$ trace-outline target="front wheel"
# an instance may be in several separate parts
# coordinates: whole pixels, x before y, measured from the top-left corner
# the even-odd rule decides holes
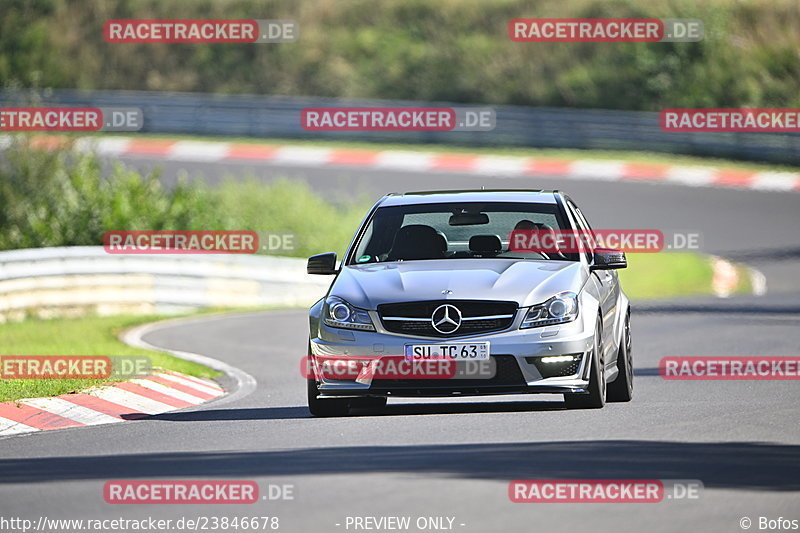
[[[600,336],[601,329],[599,323],[595,330],[593,347],[590,356],[590,364],[591,364],[588,388],[588,394],[565,394],[564,397],[565,404],[568,409],[594,409],[604,407],[606,398],[606,382],[604,362],[600,358],[601,349]]]
[[[630,312],[626,317],[623,332],[623,338],[621,341],[617,360],[617,364],[619,373],[616,379],[608,385],[608,402],[626,402],[631,401],[633,393],[633,369],[632,348],[630,328]]]

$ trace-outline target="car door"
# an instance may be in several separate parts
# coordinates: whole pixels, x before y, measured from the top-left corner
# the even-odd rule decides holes
[[[602,349],[605,356],[604,360],[608,366],[616,360],[615,340],[617,303],[619,295],[618,273],[613,270],[593,270],[591,276],[597,284],[600,300],[600,304],[602,319]],[[594,232],[581,211],[569,198],[567,204],[578,226],[579,230],[594,237]],[[586,258],[590,265],[593,260],[591,250],[585,250]]]

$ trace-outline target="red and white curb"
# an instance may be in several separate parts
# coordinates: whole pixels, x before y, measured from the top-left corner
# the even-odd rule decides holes
[[[26,399],[13,402],[0,403],[0,436],[4,436],[67,428],[117,423],[199,405],[224,395],[226,391],[213,381],[194,377],[175,372],[163,372],[144,377],[88,390],[77,394],[66,394],[56,397]]]
[[[739,275],[735,266],[730,262],[719,257],[712,257],[711,261],[713,273],[712,282],[712,291],[717,297],[726,298],[730,296],[739,284]]]
[[[125,137],[83,138],[77,141],[77,148],[84,150],[95,150],[99,155],[114,156],[155,157],[175,161],[210,162],[266,162],[278,165],[292,165],[308,167],[354,167],[415,172],[454,172],[510,178],[522,178],[550,175],[574,179],[604,181],[657,182],[698,187],[717,187],[763,191],[800,191],[800,173],[790,172],[758,171],[700,166],[688,166],[606,160],[560,159],[416,151],[356,149],[202,141],[185,141],[166,139],[140,139]],[[57,137],[44,137],[39,142],[44,146],[59,142]]]
[[[728,298],[735,292],[740,283],[740,272],[733,263],[723,258],[715,256],[711,256],[711,264],[713,273],[712,282],[712,291],[714,295],[720,298]],[[763,296],[767,291],[767,287],[766,278],[763,273],[756,269],[751,267],[744,267],[749,278],[751,289],[751,294],[758,296]]]
[[[20,400],[16,402],[0,403],[0,438],[48,430],[116,423],[196,406],[214,400],[215,406],[240,400],[253,392],[257,385],[256,380],[248,373],[224,362],[201,354],[167,349],[149,343],[142,338],[147,334],[164,328],[229,318],[230,312],[218,315],[178,318],[137,326],[124,332],[120,340],[133,347],[170,353],[176,357],[204,365],[227,375],[234,382],[228,391],[214,381],[198,378],[175,372],[164,372],[82,392],[78,394],[67,394],[57,397]],[[245,315],[256,313],[241,313]]]

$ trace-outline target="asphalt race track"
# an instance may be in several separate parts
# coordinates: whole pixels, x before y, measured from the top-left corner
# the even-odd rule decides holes
[[[198,409],[156,416],[142,421],[0,439],[0,508],[22,510],[30,518],[171,518],[207,516],[279,516],[281,532],[346,531],[347,516],[454,517],[453,530],[467,532],[510,531],[705,531],[741,531],[740,518],[749,517],[757,531],[759,517],[800,519],[800,392],[797,381],[667,381],[658,376],[657,364],[663,356],[766,355],[797,356],[800,348],[800,195],[649,184],[554,179],[508,179],[440,173],[426,175],[342,169],[180,163],[190,172],[200,169],[211,182],[223,175],[250,172],[265,180],[282,175],[304,179],[325,193],[377,196],[402,186],[402,190],[472,188],[557,188],[569,192],[596,228],[648,228],[700,232],[703,250],[744,262],[765,273],[767,295],[633,304],[635,396],[631,404],[610,404],[596,411],[564,411],[558,396],[505,397],[450,400],[391,400],[386,413],[334,419],[312,419],[305,406],[305,391],[299,361],[306,348],[307,325],[304,311],[278,311],[207,318],[155,330],[144,338],[154,345],[209,355],[246,371],[257,379],[257,390],[232,402],[212,402]],[[509,481],[533,478],[595,478],[701,480],[705,487],[698,499],[631,504],[522,504],[509,502]],[[294,484],[294,501],[262,501],[251,505],[199,506],[110,505],[103,502],[103,483],[111,479],[254,479],[264,491],[267,484]],[[157,161],[131,158],[125,162],[144,169],[157,165]],[[174,180],[178,164],[164,164],[164,181]]]

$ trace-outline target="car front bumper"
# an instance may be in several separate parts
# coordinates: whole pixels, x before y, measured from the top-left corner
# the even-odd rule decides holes
[[[448,396],[535,393],[581,394],[587,391],[591,351],[594,344],[595,323],[580,317],[571,323],[526,329],[518,329],[522,318],[520,314],[509,329],[503,331],[466,337],[444,338],[419,337],[395,334],[382,329],[378,317],[372,316],[377,331],[363,331],[333,328],[319,322],[318,335],[310,340],[312,361],[342,360],[366,365],[368,360],[402,359],[407,344],[421,344],[489,342],[491,358],[491,373],[458,373],[450,378],[422,379],[417,378],[403,379],[393,375],[388,378],[372,378],[368,373],[359,379],[335,379],[328,374],[315,373],[320,396],[426,396],[435,397]],[[543,357],[574,355],[575,360],[558,368],[542,362]],[[459,362],[456,366],[463,371],[465,363]]]

